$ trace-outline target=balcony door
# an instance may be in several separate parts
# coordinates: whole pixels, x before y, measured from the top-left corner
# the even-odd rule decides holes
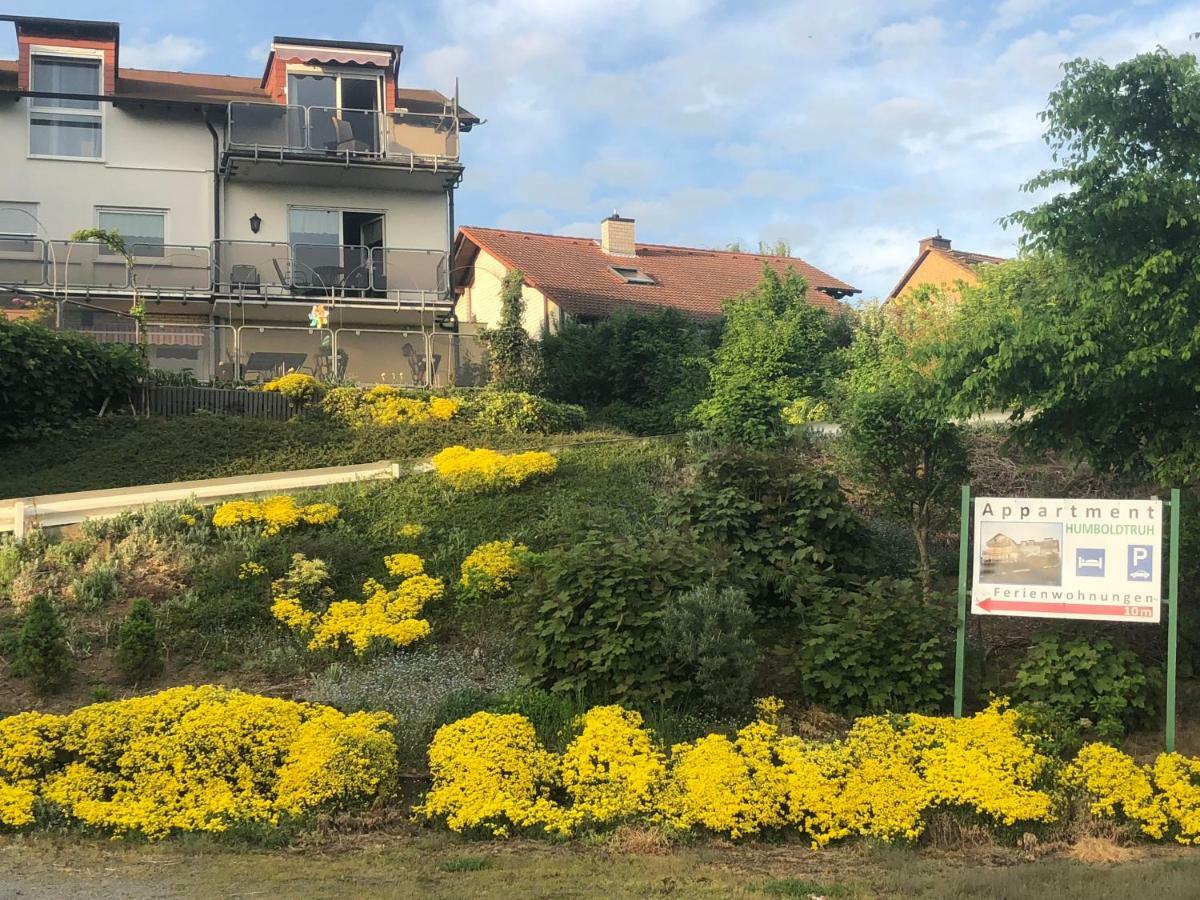
[[[289,210],[289,240],[292,246],[294,285],[317,294],[364,294],[370,286],[371,279],[372,249],[383,246],[384,218],[382,213],[292,206]]]
[[[307,111],[304,140],[295,145],[310,149],[353,154],[372,154],[377,152],[380,145],[381,80],[378,75],[334,72],[294,72],[288,74],[288,105],[306,107]]]

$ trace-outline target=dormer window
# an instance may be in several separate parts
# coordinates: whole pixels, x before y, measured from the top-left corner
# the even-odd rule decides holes
[[[31,66],[31,86],[33,91],[65,95],[60,97],[31,96],[30,101],[29,152],[31,156],[84,159],[100,159],[102,155],[102,126],[103,114],[98,99],[81,99],[81,95],[95,97],[102,93],[101,60],[93,58],[68,56],[33,55]]]
[[[656,281],[652,276],[634,267],[614,266],[609,266],[610,270],[624,282],[628,284],[639,285],[657,285]]]

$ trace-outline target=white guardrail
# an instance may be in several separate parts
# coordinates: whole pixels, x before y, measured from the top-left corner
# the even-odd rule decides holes
[[[18,540],[25,536],[29,527],[57,527],[79,523],[88,519],[111,517],[127,510],[142,508],[152,504],[192,500],[204,504],[245,496],[266,494],[338,483],[400,478],[400,463],[382,461],[377,463],[319,468],[111,489],[6,499],[0,499],[0,533],[11,532]]]

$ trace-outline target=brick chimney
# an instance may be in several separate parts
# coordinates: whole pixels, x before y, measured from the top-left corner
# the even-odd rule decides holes
[[[601,224],[601,249],[607,254],[617,256],[636,257],[635,232],[635,220],[630,218],[622,218],[615,211],[613,215],[603,220]]]
[[[934,236],[925,238],[919,241],[919,252],[923,253],[931,249],[948,250],[952,247],[950,239],[943,237],[939,232]]]

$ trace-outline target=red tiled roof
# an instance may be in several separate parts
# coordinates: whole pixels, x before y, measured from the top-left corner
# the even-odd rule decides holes
[[[464,258],[480,247],[511,269],[520,269],[528,283],[556,302],[564,311],[577,316],[605,316],[622,306],[646,310],[671,307],[696,318],[720,317],[722,301],[744,293],[760,282],[764,263],[782,274],[791,268],[808,280],[808,301],[814,305],[835,313],[844,307],[831,293],[843,296],[859,290],[798,258],[640,243],[636,245],[636,258],[604,254],[596,240],[468,226],[463,226],[456,242],[455,269],[471,263]],[[655,285],[629,285],[610,270],[610,266],[634,266],[654,278]]]

